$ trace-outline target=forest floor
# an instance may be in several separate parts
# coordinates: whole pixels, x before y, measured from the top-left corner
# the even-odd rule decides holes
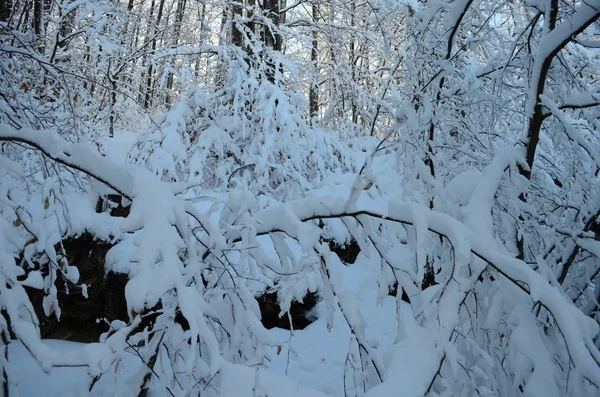
[[[273,372],[284,374],[302,384],[321,391],[328,395],[337,396],[344,396],[344,372],[346,357],[350,344],[350,331],[340,310],[335,311],[334,324],[330,332],[327,328],[324,310],[321,303],[317,305],[318,319],[303,330],[295,330],[291,336],[290,331],[276,328],[269,330],[284,346],[278,355],[275,347],[267,353],[271,360],[266,366]],[[343,274],[343,286],[347,292],[356,296],[361,307],[366,327],[367,339],[379,341],[380,360],[385,360],[384,353],[395,340],[397,331],[395,298],[390,296],[385,297],[381,305],[376,305],[378,285],[376,279],[373,275],[378,273],[378,269],[369,269],[380,266],[360,254],[356,262],[346,268]],[[86,368],[54,368],[49,374],[45,374],[26,350],[19,342],[9,344],[9,359],[18,384],[19,395],[23,397],[44,396],[78,396],[82,386],[89,384],[89,376]],[[133,352],[129,353],[119,366],[118,376],[125,379],[135,374],[141,366],[141,362]],[[97,386],[93,395],[113,395],[115,391],[110,388],[115,379],[104,377]],[[57,340],[45,340],[50,346],[60,351],[68,351],[78,347],[80,343]],[[352,383],[352,378],[345,381]]]
[[[292,331],[274,328],[269,331],[279,340],[282,346],[279,353],[275,347],[268,349],[266,367],[272,372],[286,375],[301,384],[333,396],[343,396],[347,387],[353,388],[354,381],[347,365],[347,353],[356,349],[356,343],[351,343],[351,334],[344,316],[338,308],[334,312],[332,329],[328,331],[324,303],[320,301],[314,309],[317,320],[304,329]],[[361,251],[354,264],[344,264],[332,253],[333,263],[340,271],[344,293],[352,301],[359,304],[367,341],[378,341],[377,358],[385,363],[385,353],[397,338],[396,298],[388,295],[378,300],[380,265],[378,260]],[[19,396],[76,396],[90,383],[86,368],[54,368],[49,374],[45,374],[19,341],[9,345],[9,353],[13,376],[18,385]],[[375,159],[373,167],[378,176],[379,188],[385,190],[385,196],[400,194],[400,180],[392,154]],[[322,182],[318,188],[308,194],[316,196],[348,197],[355,175],[347,174],[334,176]],[[116,162],[124,163],[128,150],[135,142],[136,134],[117,134],[117,138],[104,138],[101,142],[101,151]],[[125,380],[137,372],[142,364],[134,352],[130,352],[119,366],[117,377]],[[117,391],[111,388],[116,379],[104,376],[95,387],[93,395],[112,395]],[[77,348],[78,343],[59,340],[46,340],[47,344],[60,351],[66,351]],[[412,261],[411,253],[405,245],[391,251],[397,258],[404,257]],[[362,194],[372,202],[380,195],[376,188]],[[357,160],[367,155],[367,150],[356,147]],[[161,391],[150,395],[163,395]],[[403,306],[403,310],[409,310],[407,306]],[[371,367],[371,374],[376,377]]]

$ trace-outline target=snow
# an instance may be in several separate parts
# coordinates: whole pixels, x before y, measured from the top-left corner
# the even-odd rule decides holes
[[[46,112],[53,123],[21,123],[3,97],[0,130],[0,334],[17,338],[8,347],[9,361],[0,358],[0,369],[7,369],[11,389],[27,395],[136,395],[148,387],[149,395],[272,396],[503,395],[596,395],[600,386],[599,326],[596,319],[598,243],[587,229],[598,213],[597,114],[568,106],[589,106],[598,95],[560,85],[545,75],[552,57],[599,15],[600,0],[577,3],[552,31],[547,22],[501,21],[496,8],[470,6],[469,0],[452,3],[412,4],[403,32],[417,25],[423,36],[388,38],[386,4],[372,4],[384,37],[370,62],[380,62],[387,84],[375,87],[377,101],[357,107],[364,128],[372,121],[375,134],[386,133],[385,140],[359,136],[359,122],[345,128],[334,115],[306,120],[305,77],[265,79],[262,63],[271,56],[253,40],[246,41],[260,57],[248,63],[240,48],[206,47],[223,57],[225,82],[216,89],[196,86],[139,134],[118,130],[115,138],[96,136],[78,140],[62,127],[50,104],[26,107],[34,114]],[[62,319],[59,291],[70,289],[87,297],[87,285],[77,285],[83,270],[62,254],[60,240],[86,233],[114,245],[106,256],[105,270],[128,274],[125,295],[128,318],[114,320],[96,343],[78,344],[40,339],[40,320],[25,287],[41,290],[44,314]],[[321,299],[310,314],[318,319],[303,330],[264,329],[257,295],[276,291],[281,317],[310,290]],[[527,117],[542,105],[549,111],[531,180],[518,175],[529,168],[514,135],[526,131]],[[125,219],[96,212],[97,198],[117,192],[132,206]],[[343,263],[329,249],[328,240],[343,244],[355,240],[362,251],[353,265]],[[107,27],[109,3],[86,3],[85,18]],[[116,60],[127,44],[94,36],[92,42]],[[494,40],[515,48],[477,48],[490,30],[476,28],[486,20],[495,25]],[[50,63],[33,51],[30,59],[48,66],[49,86],[60,77]],[[524,262],[515,257],[517,238],[525,235]],[[473,72],[505,73],[491,84]],[[389,69],[389,57],[398,55],[394,62],[407,77],[401,79]],[[343,102],[364,94],[350,82],[350,97],[343,93]],[[510,97],[495,90],[512,79]],[[563,286],[557,273],[574,264]],[[27,56],[31,51],[7,46],[14,56]],[[517,49],[526,35],[532,53]],[[292,75],[296,66],[291,60],[282,70]],[[175,56],[176,48],[149,57]],[[580,59],[565,53],[564,66]],[[513,30],[522,25],[532,29],[530,35]],[[410,43],[397,51],[397,39]],[[337,139],[351,131],[353,139]]]
[[[118,164],[123,164],[126,162],[128,153],[131,149],[138,137],[138,134],[127,131],[117,131],[114,138],[112,138],[105,136],[101,139],[102,150],[109,159]]]
[[[34,323],[13,320],[13,328],[44,370],[71,378],[73,382],[55,382],[55,377],[38,376],[35,372],[27,375],[48,383],[47,390],[60,394],[90,385],[87,377],[108,373],[130,353],[118,353],[125,345],[125,336],[140,320],[138,314],[162,301],[165,309],[177,305],[191,328],[183,333],[173,326],[165,339],[179,347],[189,337],[190,346],[180,351],[186,374],[201,373],[221,385],[220,395],[343,395],[345,390],[367,389],[366,396],[389,395],[401,388],[407,396],[425,395],[440,369],[451,370],[457,378],[465,359],[451,340],[463,324],[461,305],[488,264],[521,288],[526,303],[539,301],[552,314],[565,341],[572,363],[572,378],[600,384],[592,342],[599,326],[576,309],[563,295],[529,267],[502,252],[492,233],[491,207],[505,170],[521,160],[511,151],[501,152],[480,175],[483,182],[454,200],[465,209],[459,219],[418,204],[382,196],[357,195],[348,207],[349,188],[338,189],[327,183],[311,197],[272,205],[260,211],[254,196],[245,192],[232,192],[220,215],[210,200],[197,205],[181,200],[181,186],[157,180],[152,173],[134,166],[120,166],[127,170],[127,190],[132,192],[131,214],[124,220],[111,220],[101,213],[78,219],[73,230],[83,230],[95,223],[92,229],[106,237],[124,237],[107,255],[107,268],[128,273],[131,277],[125,292],[132,325],[113,324],[118,330],[103,342],[77,346],[39,340]],[[230,243],[238,241],[251,248],[228,258],[246,261],[240,272],[253,271],[250,258],[282,263],[271,268],[294,272],[301,269],[307,273],[279,284],[283,310],[298,293],[319,289],[324,299],[318,306],[319,319],[303,331],[265,330],[258,320],[256,307],[244,305],[254,298],[244,283],[237,284],[232,316],[225,315],[213,296],[191,282],[200,268],[201,252],[190,251],[185,267],[179,252],[192,247],[189,227],[192,220],[201,224],[213,254],[226,250]],[[527,391],[545,390],[552,396],[560,392],[547,376],[555,371],[551,354],[542,341],[531,342],[530,330],[537,327],[529,309],[522,305],[517,308],[511,348],[514,365],[520,375],[532,370],[530,377],[514,380],[527,382]],[[355,265],[345,266],[319,241],[320,229],[307,220],[340,216],[343,222],[333,224],[332,234],[340,234],[343,223],[364,248]],[[438,275],[439,285],[424,291],[411,290],[411,284],[421,283],[432,232],[445,236],[453,248],[453,265]],[[266,351],[269,361],[256,361],[265,365],[245,366],[229,360],[236,356],[224,353],[208,319],[218,319],[231,336],[231,345],[251,358],[255,353],[242,343],[250,334],[259,352]],[[394,247],[375,231],[386,222],[411,225],[406,248]],[[413,302],[412,308],[386,295],[390,265],[402,288],[406,289]],[[61,158],[66,142],[40,140],[25,131],[24,139],[33,139],[42,149]],[[3,290],[7,312],[18,313],[17,302],[23,302],[22,289]],[[127,378],[120,368],[112,379],[106,375],[93,393],[100,393]],[[65,157],[84,170],[96,162],[117,166],[102,158]],[[90,200],[85,195],[68,198],[85,213],[93,213]],[[26,351],[17,343],[10,346],[20,365],[28,360]],[[109,185],[122,184],[121,174],[105,173]],[[436,383],[435,390],[449,392],[454,386],[445,381]],[[458,177],[448,191],[459,189],[465,177]],[[41,284],[34,274],[25,282],[30,285]],[[67,267],[67,274],[74,280],[78,277],[74,268]],[[21,385],[22,394],[36,392],[27,385]],[[52,369],[58,366],[85,366],[78,369]],[[499,301],[494,300],[497,309],[489,313],[501,313]],[[229,226],[217,225],[213,219],[228,222]],[[357,212],[351,217],[341,217],[347,211]],[[487,327],[498,326],[488,317]],[[589,250],[596,250],[595,244],[589,243]],[[472,371],[483,371],[474,364]],[[151,386],[160,391],[159,382]],[[418,323],[413,316],[423,316]],[[143,333],[135,338],[149,338]],[[487,386],[476,386],[485,392]]]
[[[24,128],[18,131],[6,124],[0,124],[0,137],[4,140],[15,139],[32,145],[39,148],[50,157],[66,164],[70,164],[87,173],[96,175],[96,179],[106,182],[110,181],[109,185],[127,197],[133,197],[135,194],[131,187],[131,182],[129,174],[123,171],[121,167],[103,157],[93,150],[86,144],[78,144],[69,143],[59,136],[56,132],[50,131],[37,131],[32,129]]]
[[[18,342],[9,343],[8,353],[11,364],[9,368],[9,378],[11,374],[18,388],[19,396],[45,396],[52,397],[85,395],[91,380],[86,367],[56,367],[46,374],[38,365],[22,344]],[[126,383],[127,378],[131,377],[138,371],[142,364],[139,359],[132,351],[124,355],[119,364],[117,373],[104,375],[99,381],[98,385],[90,395],[95,396],[101,396],[114,395],[115,389],[119,390],[119,395],[128,396],[127,389],[123,387]],[[57,355],[68,354],[81,348],[83,344],[58,340],[46,340],[45,342]],[[16,394],[16,390],[12,389],[11,394]]]
[[[520,356],[522,366],[518,372],[519,376],[524,378],[530,376],[523,394],[534,396],[541,392],[545,395],[557,397],[561,395],[555,379],[552,375],[553,371],[552,364],[552,358],[543,345],[539,336],[530,332],[535,320],[531,313],[519,308],[513,315],[515,317],[514,321],[518,323],[517,327],[513,334],[515,342],[513,351],[511,351],[511,355]],[[519,384],[523,379],[516,378],[514,383]],[[518,357],[512,357],[513,361]]]
[[[293,379],[306,385],[310,385],[330,395],[343,395],[344,388],[343,377],[348,350],[355,348],[356,340],[352,341],[350,330],[340,309],[335,309],[332,329],[328,332],[327,325],[325,302],[318,304],[319,319],[302,331],[295,330],[292,336],[289,331],[275,329],[271,331],[279,340],[283,347],[281,354],[275,354],[275,349],[270,350],[271,360],[269,367],[272,371],[285,372]],[[396,337],[397,322],[395,318],[396,306],[395,297],[386,297],[378,307],[374,305],[377,299],[377,281],[372,262],[360,254],[356,263],[349,267],[342,266],[339,260],[334,260],[342,270],[344,276],[340,287],[345,298],[347,311],[360,310],[364,329],[363,333],[366,340],[379,342],[377,349],[377,360],[382,361],[387,348],[392,344]]]
[[[303,397],[308,395],[318,397],[325,397],[325,394],[295,382],[284,376],[273,374],[263,369],[259,368],[254,369],[239,365],[233,364],[226,364],[222,369],[223,382],[221,384],[221,397],[241,397],[261,395],[276,397]],[[230,381],[235,378],[235,382]]]
[[[543,65],[550,59],[552,55],[565,46],[571,38],[595,20],[600,14],[600,1],[596,0],[583,2],[572,17],[556,26],[553,30],[544,35],[539,45],[532,68],[533,72],[530,81],[532,82],[528,96],[527,111],[530,117],[532,117],[534,109],[539,100],[538,95],[544,92],[538,92],[538,82],[541,78]]]
[[[270,332],[284,347],[278,356],[273,349],[270,366],[271,371],[281,371],[287,368],[287,375],[303,384],[320,389],[321,393],[301,385],[281,376],[274,376],[263,369],[256,370],[237,365],[227,364],[222,369],[223,379],[237,379],[236,382],[224,381],[222,395],[242,396],[250,393],[256,385],[264,392],[272,396],[293,396],[299,393],[317,396],[322,395],[341,395],[344,386],[339,381],[343,372],[347,349],[350,342],[350,335],[341,315],[338,311],[333,332],[327,332],[322,318],[302,331],[295,331],[291,339],[288,331],[274,330]],[[11,344],[11,353],[18,357],[15,367],[21,375],[18,379],[21,395],[36,395],[41,390],[45,390],[48,395],[61,395],[75,387],[85,378],[85,369],[55,368],[50,375],[38,375],[36,366],[32,365],[27,353],[19,343]],[[382,351],[391,344],[395,336],[396,325],[394,320],[395,304],[393,297],[385,298],[383,307],[367,311],[365,321],[370,339],[383,341]],[[361,263],[348,269],[344,284],[348,294],[356,294],[364,308],[370,307],[375,298],[375,289],[371,287],[377,283],[364,257]],[[140,363],[131,353],[120,367],[128,369],[123,373],[121,368],[118,373],[123,377]],[[47,341],[57,351],[69,351],[79,345],[60,341]],[[285,364],[290,341],[294,347],[295,354],[292,355],[290,362]],[[36,383],[24,382],[31,375],[40,380]],[[96,395],[101,395],[101,387]],[[230,373],[235,376],[229,377]]]
[[[387,370],[382,383],[369,390],[366,397],[373,397],[394,395],[401,389],[403,396],[414,397],[425,395],[431,380],[430,374],[436,372],[441,353],[436,347],[436,340],[430,331],[411,322],[407,321],[404,325],[405,336],[402,340],[392,346],[387,353]]]
[[[542,104],[550,110],[553,116],[557,117],[563,125],[565,131],[571,140],[572,140],[582,147],[591,158],[597,167],[600,167],[600,157],[590,141],[574,128],[570,122],[556,104],[545,95],[541,95],[540,97]]]

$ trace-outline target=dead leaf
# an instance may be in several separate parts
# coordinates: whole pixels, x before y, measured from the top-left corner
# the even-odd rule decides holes
[[[44,202],[44,209],[48,209],[50,205],[49,199],[47,197]]]

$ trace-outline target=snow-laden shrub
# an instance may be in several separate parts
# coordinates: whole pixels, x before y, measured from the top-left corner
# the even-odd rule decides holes
[[[301,196],[333,172],[353,170],[355,162],[346,158],[346,149],[333,135],[316,128],[310,128],[301,116],[305,100],[300,93],[289,94],[275,84],[255,76],[252,72],[240,67],[231,67],[227,86],[213,94],[196,88],[185,101],[179,102],[168,112],[159,117],[152,129],[140,137],[129,157],[130,161],[144,165],[165,180],[181,181],[218,190],[237,188],[247,189],[259,195],[264,194],[285,200]]]

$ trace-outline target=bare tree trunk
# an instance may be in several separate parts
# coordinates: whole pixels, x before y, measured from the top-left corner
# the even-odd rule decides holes
[[[149,109],[152,104],[152,99],[154,95],[155,86],[154,75],[154,66],[152,62],[148,68],[146,80],[146,87],[143,105],[145,109]],[[152,32],[151,55],[156,51],[157,41],[157,36],[159,29],[160,24],[162,17],[164,6],[164,0],[160,0],[157,14],[156,21],[153,27]],[[151,10],[150,15],[150,19],[152,16],[155,4],[155,0],[152,0]]]
[[[233,29],[234,27],[228,17],[234,11],[224,8],[221,17],[221,22],[219,40],[219,46],[222,46],[230,41],[229,40],[230,38],[233,43]],[[215,72],[214,82],[215,90],[219,90],[224,87],[227,71],[226,73],[227,65],[226,61],[224,56],[219,56],[216,73]],[[231,24],[231,37],[229,37],[228,32],[228,25]]]
[[[0,381],[0,389],[3,397],[9,397],[9,381],[8,374],[6,370],[6,366],[8,363],[8,346],[10,341],[4,333],[0,337],[1,338],[0,343],[0,354],[3,354],[3,359],[4,363],[2,367],[2,378]]]
[[[312,126],[313,119],[318,118],[319,108],[319,96],[318,92],[319,86],[318,55],[318,35],[316,25],[312,33],[311,62],[315,75],[315,81],[311,84],[309,92],[309,102],[310,122]],[[312,15],[313,23],[317,23],[319,15],[317,4],[313,3],[312,8]]]
[[[356,74],[357,62],[358,58],[356,54],[355,42],[354,37],[351,37],[350,43],[349,60],[351,68],[351,81],[355,83],[359,83],[356,80]],[[357,123],[358,119],[357,104],[356,105],[357,99],[353,93],[351,104],[351,117],[352,123]],[[350,25],[353,29],[356,24],[356,0],[352,0],[350,11],[351,13],[350,17],[351,17]]]
[[[13,4],[13,0],[0,0],[0,21],[3,22],[8,22],[10,18],[12,11]]]
[[[287,1],[285,0],[279,0],[279,6],[280,14],[279,12],[280,24],[282,25],[286,23],[286,12],[284,11],[282,12],[281,10],[285,10],[287,6]]]
[[[59,48],[65,48],[69,41],[66,37],[73,32],[73,28],[75,20],[75,11],[73,10],[69,12],[65,15],[62,15],[62,8],[61,11],[60,34],[61,40],[57,44]]]
[[[268,0],[270,3],[268,10],[267,8],[269,18],[276,29],[268,36],[273,42],[271,47],[276,51],[280,52],[282,48],[282,38],[279,32],[278,28],[280,24],[279,5],[279,0]]]
[[[147,109],[149,108],[149,87],[151,84],[152,79],[151,76],[153,71],[151,64],[148,69],[145,73],[145,83],[143,80],[140,84],[140,102],[142,102],[144,108]],[[149,14],[148,31],[149,32],[153,31],[152,24],[152,19],[154,14],[155,6],[155,0],[152,0],[150,6]],[[144,65],[147,61],[147,55],[144,55],[143,60]]]
[[[42,34],[42,29],[43,23],[42,25],[43,13],[43,0],[34,0],[33,7],[33,15],[34,13],[33,21],[33,25],[32,25],[34,33],[39,36]]]
[[[204,40],[205,18],[206,12],[206,5],[204,2],[200,13],[200,41],[203,42]],[[200,57],[197,57],[197,58],[195,62],[195,78],[198,79],[200,74]]]
[[[21,14],[19,17],[18,22],[16,28],[17,31],[24,31],[28,29],[29,21],[29,15],[30,9],[29,4],[28,2],[27,6],[22,7]]]
[[[241,1],[234,1],[232,7],[231,31],[232,33],[231,37],[232,41],[232,44],[242,49],[243,43],[243,32],[239,29],[235,20],[242,17],[243,9],[243,5]]]
[[[282,46],[282,39],[278,29],[280,19],[279,16],[279,0],[263,0],[263,8],[272,24],[273,28],[265,28],[263,32],[263,42],[266,47],[272,49],[276,52],[281,52]],[[275,80],[276,71],[280,69],[280,65],[275,62],[272,58],[268,58],[267,63],[268,67],[266,72],[268,80],[273,83]]]
[[[249,32],[253,34],[255,33],[255,23],[253,19],[256,5],[256,0],[247,0],[246,15],[247,13],[246,18],[249,20],[247,21],[246,26]]]
[[[176,6],[175,21],[174,30],[173,45],[175,48],[178,44],[180,36],[183,18],[184,16],[186,4],[186,0],[178,0]],[[166,94],[165,101],[166,105],[170,105],[171,101],[170,93],[173,88],[174,76],[173,72],[169,72],[166,83]],[[170,66],[175,67],[175,60],[173,59]]]
[[[543,113],[544,108],[540,100],[540,96],[543,95],[548,74],[553,60],[558,54],[573,38],[584,30],[600,17],[600,10],[596,10],[589,6],[589,10],[586,19],[575,28],[568,37],[562,37],[560,41],[551,44],[554,45],[549,52],[549,48],[539,48],[537,56],[533,56],[532,75],[538,77],[530,81],[530,94],[526,111],[529,116],[527,134],[525,138],[522,142],[525,146],[527,169],[519,164],[518,169],[520,174],[530,181],[533,168],[541,130],[544,118]],[[548,18],[548,32],[553,31],[557,21],[558,7],[558,0],[550,0],[550,6]],[[525,244],[522,232],[521,236],[517,238],[518,259],[525,259]],[[523,192],[519,197],[524,203],[528,200]],[[521,216],[519,220],[524,220]]]
[[[116,118],[115,111],[116,104],[117,100],[117,79],[116,81],[117,76],[111,75],[110,68],[111,63],[109,61],[109,70],[107,74],[109,77],[111,85],[110,95],[109,102],[109,135],[111,138],[114,137],[114,127]]]

